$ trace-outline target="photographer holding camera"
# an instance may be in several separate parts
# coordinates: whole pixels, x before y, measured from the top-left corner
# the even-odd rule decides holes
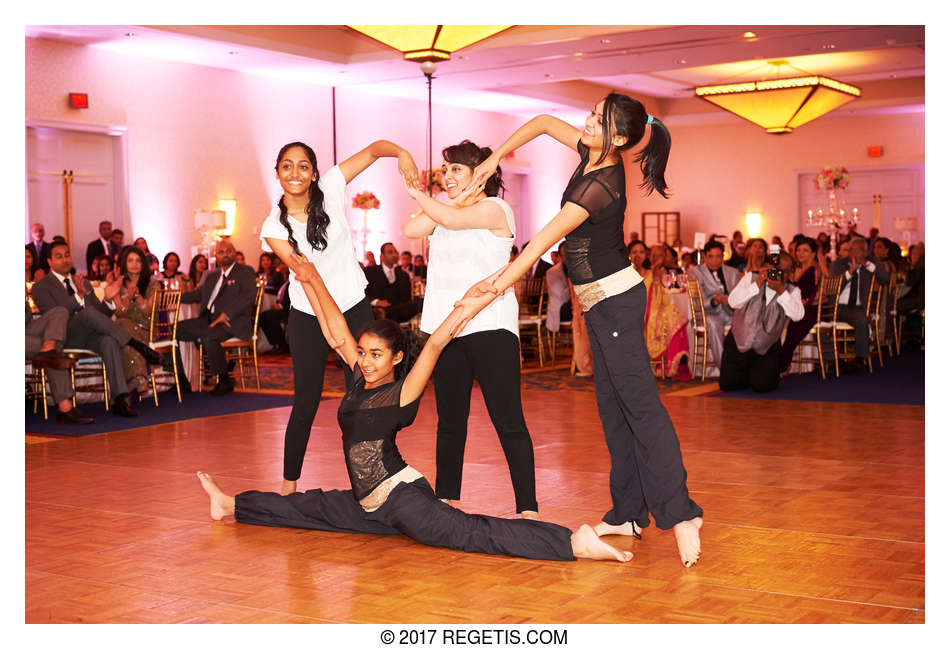
[[[757,392],[767,392],[777,389],[780,375],[781,351],[780,340],[787,318],[797,322],[805,315],[799,289],[788,281],[794,263],[791,256],[774,243],[768,250],[768,267],[747,271],[728,297],[729,306],[734,309],[731,332],[725,337],[719,385],[723,391],[739,390],[750,386]]]

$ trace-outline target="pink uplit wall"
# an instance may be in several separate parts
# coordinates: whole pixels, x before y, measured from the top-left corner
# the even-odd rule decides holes
[[[326,171],[333,163],[331,89],[224,70],[139,57],[46,40],[26,39],[26,116],[34,119],[128,127],[129,222],[123,223],[127,242],[143,235],[156,255],[175,249],[187,265],[190,248],[202,240],[194,228],[193,213],[196,208],[210,209],[222,197],[238,201],[234,241],[254,265],[260,252],[258,228],[281,193],[274,174],[275,156],[284,143],[298,139],[311,145],[317,153],[319,170]],[[392,139],[412,153],[421,169],[425,164],[425,83],[420,73],[420,100],[393,99],[349,89],[337,89],[337,160],[343,160],[377,139]],[[403,238],[399,227],[415,206],[404,190],[394,160],[380,160],[350,184],[347,199],[364,190],[372,190],[381,201],[381,209],[369,211],[369,249],[378,252],[379,244],[390,239],[401,249],[421,249]],[[538,227],[557,211],[558,197],[576,156],[551,140],[532,143],[518,153],[519,163],[532,167],[526,202],[533,206]],[[468,137],[482,146],[496,146],[522,122],[520,117],[435,105],[433,112],[433,165],[441,164],[439,150]],[[91,108],[79,112],[66,107],[67,92],[88,92]],[[355,229],[362,225],[362,211],[352,208],[347,216]],[[432,91],[438,96],[438,79]]]
[[[786,242],[799,231],[796,192],[799,172],[815,172],[827,165],[844,166],[851,170],[924,161],[924,113],[849,115],[847,110],[825,116],[786,135],[769,135],[754,125],[738,118],[695,125],[670,125],[673,145],[666,175],[672,195],[668,200],[658,196],[642,197],[638,185],[642,178],[637,167],[627,167],[628,206],[625,232],[640,231],[641,211],[680,211],[681,231],[684,245],[692,246],[694,232],[730,234],[736,229],[746,232],[745,213],[754,211],[762,215],[761,236],[779,235]],[[868,145],[883,145],[884,156],[872,159],[867,156]],[[869,226],[865,223],[858,230],[866,234]]]

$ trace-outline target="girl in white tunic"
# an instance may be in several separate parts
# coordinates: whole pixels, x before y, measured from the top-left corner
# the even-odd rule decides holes
[[[312,263],[324,278],[329,292],[345,316],[351,331],[356,332],[373,317],[365,293],[366,279],[356,258],[345,213],[345,189],[347,184],[382,156],[398,158],[398,171],[409,186],[419,187],[419,172],[410,154],[392,142],[379,140],[320,175],[314,150],[302,142],[292,142],[281,148],[274,168],[284,194],[261,226],[262,247],[277,254],[291,268],[289,291],[291,306],[288,321],[288,334],[294,374],[294,403],[285,434],[282,494],[295,492],[313,422],[322,392],[326,362],[330,350],[301,284],[308,279],[311,267],[294,258],[295,252]]]
[[[518,304],[511,288],[470,321],[463,331],[444,349],[433,374],[438,415],[436,495],[445,501],[460,500],[463,458],[473,382],[477,379],[507,460],[515,497],[516,510],[527,518],[537,518],[533,445],[525,422],[521,400]],[[496,195],[503,189],[501,170],[497,170],[482,190],[463,196],[461,191],[471,183],[473,169],[492,153],[467,140],[442,150],[442,167],[448,196],[455,204],[440,203],[414,187],[406,187],[424,212],[404,225],[403,231],[410,239],[431,236],[426,292],[420,327],[423,332],[432,333],[454,308],[454,303],[471,285],[508,263],[515,232],[514,215],[509,205]]]

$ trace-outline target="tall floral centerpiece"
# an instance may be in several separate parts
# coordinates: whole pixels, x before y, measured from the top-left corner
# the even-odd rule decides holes
[[[434,195],[445,191],[444,178],[441,168],[437,169],[427,169],[420,172],[420,182],[427,193]]]
[[[843,208],[840,193],[849,187],[851,177],[846,168],[842,166],[824,166],[813,178],[814,187],[819,190],[824,190],[828,192],[828,210],[826,214],[823,209],[819,208],[816,215],[812,210],[808,210],[808,224],[825,228],[829,231],[832,241],[832,254],[834,254],[835,243],[841,226],[858,221],[858,208],[853,209],[848,219]]]
[[[355,195],[352,201],[352,207],[359,209],[363,212],[363,225],[360,233],[361,235],[363,254],[365,256],[367,249],[367,240],[369,232],[367,218],[368,211],[371,209],[378,209],[380,206],[380,201],[373,193],[367,190]]]

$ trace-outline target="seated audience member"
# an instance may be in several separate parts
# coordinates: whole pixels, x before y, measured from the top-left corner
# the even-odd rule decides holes
[[[751,386],[755,392],[767,392],[777,389],[780,377],[781,348],[780,339],[787,320],[798,321],[803,317],[804,312],[799,289],[784,279],[768,279],[768,269],[763,267],[757,271],[747,271],[728,297],[729,306],[734,310],[731,331],[725,336],[719,382],[720,388],[725,391],[740,390]],[[790,270],[792,266],[791,257],[783,252],[783,266]]]
[[[836,276],[843,276],[841,292],[838,299],[838,320],[851,324],[854,328],[856,358],[850,363],[845,364],[845,371],[859,371],[864,367],[869,353],[869,325],[866,310],[872,277],[886,287],[888,283],[889,277],[886,267],[876,265],[867,258],[868,252],[866,239],[855,234],[848,242],[849,257],[836,259],[832,266],[832,273]]]
[[[182,304],[195,303],[200,305],[199,317],[183,320],[178,323],[177,338],[183,341],[201,341],[208,359],[211,373],[217,375],[219,381],[212,391],[212,395],[221,395],[234,391],[234,381],[229,375],[224,350],[220,344],[233,336],[248,341],[253,335],[253,323],[256,292],[256,277],[253,269],[236,261],[236,252],[230,240],[225,237],[217,242],[215,249],[216,269],[207,273],[205,280],[199,287],[181,295]],[[186,379],[182,384],[187,392],[191,388]],[[179,366],[180,376],[184,376],[183,368]]]
[[[733,236],[729,243],[730,247],[730,257],[724,262],[727,265],[738,269],[745,262],[745,253],[746,245],[743,241],[743,237],[741,231],[736,230],[733,234]]]
[[[277,269],[277,255],[269,252],[265,252],[260,255],[257,273],[258,279],[264,282],[264,293],[276,296],[286,279]]]
[[[414,276],[420,278],[425,279],[427,275],[427,266],[424,257],[420,254],[416,254],[413,260],[413,272]]]
[[[694,268],[690,276],[698,280],[703,300],[706,322],[707,344],[712,353],[713,361],[718,368],[721,364],[725,327],[731,325],[733,310],[729,305],[728,296],[740,280],[741,275],[735,268],[725,265],[723,261],[724,247],[722,243],[712,238],[704,247],[704,263]]]
[[[208,267],[208,260],[206,256],[202,254],[198,254],[193,257],[190,263],[188,275],[192,289],[198,288],[203,282],[207,273]]]
[[[147,242],[144,237],[140,237],[135,240],[133,245],[143,253],[146,262],[145,267],[145,271],[150,275],[159,272],[159,263],[157,257],[149,250]]]
[[[57,407],[56,423],[85,424],[94,422],[94,418],[84,413],[72,403],[73,392],[70,375],[67,370],[76,363],[62,353],[66,336],[69,313],[65,307],[54,306],[35,319],[27,301],[25,313],[26,360],[31,362],[35,368],[45,368],[52,395]]]
[[[909,265],[904,278],[904,285],[907,291],[898,300],[897,308],[899,313],[906,313],[918,310],[924,310],[925,306],[924,299],[924,243],[919,243],[912,246],[909,251]]]
[[[44,276],[48,271],[46,249],[51,243],[44,241],[45,235],[45,227],[40,223],[34,223],[31,227],[31,241],[26,244],[26,248],[30,249],[33,254],[34,261],[36,266],[44,271]]]
[[[744,254],[745,258],[737,267],[741,274],[750,271],[755,272],[767,266],[767,253],[768,247],[764,239],[756,237],[745,242]]]
[[[535,279],[539,279],[544,277],[546,272],[554,265],[542,257],[538,259],[531,277]]]
[[[871,253],[870,258],[875,265],[886,269],[888,277],[897,271],[897,265],[900,259],[900,248],[889,239],[885,237],[877,237],[870,249]]]
[[[47,274],[36,261],[35,254],[30,247],[25,247],[25,282],[33,282],[41,279]]]
[[[235,263],[243,265],[247,265],[245,263],[245,257],[244,253],[240,251],[236,251],[235,254]]]
[[[784,250],[784,245],[780,236],[776,235],[774,236],[773,236],[771,240],[771,244],[773,244],[777,245],[782,249]]]
[[[89,277],[92,280],[109,283],[116,280],[119,274],[112,257],[108,255],[102,255],[95,258],[93,262],[94,268],[97,268],[97,274],[95,278]]]
[[[260,327],[266,338],[273,348],[270,353],[277,354],[289,354],[289,348],[282,326],[288,322],[290,306],[289,294],[288,290],[289,282],[284,282],[280,287],[274,304],[268,309],[261,312],[260,317]]]
[[[413,262],[413,257],[411,251],[403,251],[400,255],[400,259],[399,263],[404,272],[411,277],[415,276]]]
[[[365,268],[377,265],[374,253],[371,251],[366,251],[364,257],[364,262],[363,267]]]
[[[167,288],[174,288],[182,290],[191,290],[189,279],[181,270],[180,257],[174,252],[168,252],[162,260],[163,270],[155,278]]]
[[[159,281],[152,278],[146,267],[146,256],[138,247],[126,247],[120,255],[119,262],[120,289],[116,298],[115,322],[135,339],[147,345],[151,321],[151,311],[155,292],[159,286]],[[148,390],[150,370],[145,358],[137,351],[129,347],[123,347],[122,353],[125,378],[130,385],[135,384],[140,395]]]
[[[668,243],[662,244],[664,252],[663,263],[667,270],[677,274],[683,274],[683,269],[679,267],[677,254],[675,249]]]
[[[513,245],[511,249],[510,256],[510,261],[514,261],[514,259],[518,256],[519,252],[517,246]]]
[[[385,317],[400,322],[404,322],[412,318],[419,311],[419,306],[412,299],[411,277],[398,265],[399,259],[399,253],[392,243],[387,242],[381,247],[380,256],[380,265],[365,268],[364,272],[368,282],[366,289],[366,294],[372,306],[381,308],[385,313]]]
[[[119,229],[112,229],[111,239],[115,246],[115,250],[117,251],[113,257],[117,256],[118,252],[124,245],[124,234],[123,230]]]
[[[687,275],[698,266],[697,258],[697,251],[685,251],[681,253],[680,260],[680,267],[683,273]]]
[[[150,363],[160,363],[161,358],[155,351],[131,336],[111,319],[116,309],[114,299],[118,294],[120,286],[117,281],[105,286],[104,293],[105,303],[100,302],[87,278],[83,275],[71,276],[72,262],[69,245],[57,242],[49,247],[51,273],[32,286],[33,300],[42,314],[58,306],[65,307],[70,313],[65,344],[67,348],[90,349],[101,356],[105,365],[110,392],[114,399],[112,413],[119,416],[132,417],[137,415],[129,399],[129,391],[135,387],[125,380],[121,347],[129,346],[141,354]]]
[[[799,320],[788,323],[785,339],[782,345],[782,354],[779,372],[785,372],[791,364],[796,349],[818,320],[818,290],[823,273],[818,260],[818,245],[815,240],[807,237],[800,240],[796,246],[797,264],[791,274],[784,279],[799,288],[801,300],[804,307],[804,316]]]
[[[563,266],[563,262],[559,260],[556,264],[551,267],[545,274],[545,280],[548,290],[549,298],[547,316],[545,325],[548,330],[554,333],[560,331],[560,322],[572,320],[572,314],[571,295],[569,281]],[[557,254],[559,259],[563,259],[564,241],[559,244]]]
[[[663,279],[668,271],[663,263],[668,250],[665,244],[656,244],[650,248],[650,258],[651,270],[644,275],[644,282],[647,293],[644,333],[648,352],[653,360],[662,362],[665,376],[683,380],[691,380],[688,364],[689,347],[686,329],[689,320],[673,303],[667,288],[663,284]]]
[[[649,252],[644,242],[638,240],[634,240],[627,245],[628,258],[637,272],[641,277],[645,277],[650,267]]]

